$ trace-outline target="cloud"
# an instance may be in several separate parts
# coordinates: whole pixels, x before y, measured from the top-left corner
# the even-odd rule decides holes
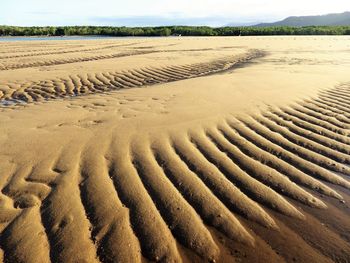
[[[349,0],[338,0],[330,1],[308,0],[226,0],[132,0],[123,1],[119,0],[61,0],[57,1],[49,0],[1,0],[0,15],[0,24],[25,25],[94,25],[145,26],[170,25],[202,25],[219,26],[228,24],[243,25],[259,22],[270,22],[294,15],[313,15],[347,11],[349,7]]]
[[[93,17],[88,20],[95,25],[128,26],[161,26],[182,25],[205,26],[223,26],[227,24],[244,25],[248,25],[256,23],[258,21],[250,19],[237,19],[235,23],[235,19],[228,17],[215,16],[201,17],[186,17],[180,14],[176,13],[176,14],[161,16],[142,16],[120,17]]]
[[[35,11],[33,12],[26,12],[26,14],[31,15],[40,15],[38,16],[47,15],[58,15],[60,14],[56,12],[44,11]]]

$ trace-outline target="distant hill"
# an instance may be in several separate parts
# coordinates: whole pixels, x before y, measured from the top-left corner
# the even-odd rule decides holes
[[[284,20],[272,23],[261,23],[256,25],[254,25],[259,27],[274,26],[294,26],[298,27],[305,26],[350,26],[350,12],[343,12],[345,13],[332,14],[313,16],[292,16],[285,19]]]

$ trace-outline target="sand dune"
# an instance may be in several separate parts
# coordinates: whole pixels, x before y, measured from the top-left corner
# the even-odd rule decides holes
[[[350,62],[348,38],[336,37],[286,37],[250,38],[173,38],[126,40],[74,41],[35,42],[29,46],[25,43],[0,43],[0,262],[276,262],[346,262],[350,260],[350,225],[349,221],[350,183],[350,85],[348,71]]]

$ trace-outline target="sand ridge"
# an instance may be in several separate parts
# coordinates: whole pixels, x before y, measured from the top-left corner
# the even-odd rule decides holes
[[[350,185],[349,176],[350,86],[347,82],[348,53],[344,51],[347,44],[340,38],[294,38],[274,38],[256,38],[170,39],[127,41],[117,48],[189,50],[148,54],[47,66],[44,75],[38,66],[0,71],[2,100],[14,104],[0,107],[0,262],[267,262],[347,262],[350,254],[349,193]],[[29,52],[22,43],[12,44],[20,50],[14,53],[46,52],[45,48],[55,50],[65,44],[70,50],[77,49],[84,57],[87,49],[105,50],[114,45],[109,41],[98,42],[68,41],[64,44],[55,42],[35,44]],[[291,65],[287,61],[299,56],[322,60],[316,66],[302,59]],[[262,49],[264,56],[253,56],[251,50]],[[334,50],[328,46],[333,44],[342,55],[334,56]],[[34,54],[23,58],[41,60]]]
[[[29,102],[47,99],[61,98],[67,96],[76,96],[85,94],[137,87],[148,85],[164,83],[214,74],[242,66],[252,60],[263,56],[263,52],[258,50],[251,50],[242,55],[224,58],[217,60],[189,65],[184,65],[170,66],[162,68],[156,68],[150,67],[131,70],[124,72],[106,72],[83,75],[72,75],[65,79],[44,80],[32,83],[28,82],[20,83],[16,82],[15,87],[10,85],[2,85],[0,93],[0,101],[3,103],[20,101]],[[123,56],[130,56],[131,54],[121,54],[117,56],[112,56],[112,58]],[[39,66],[39,64],[30,64],[29,67],[34,67]],[[62,61],[63,64],[71,63],[71,61]],[[142,52],[137,54],[148,54]],[[87,60],[78,60],[81,61],[89,61]]]

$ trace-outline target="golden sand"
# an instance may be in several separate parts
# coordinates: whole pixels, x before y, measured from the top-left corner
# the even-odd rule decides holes
[[[350,37],[267,37],[171,38],[63,41],[0,42],[0,262],[146,262],[151,261],[174,262],[345,262],[350,260],[350,222],[349,218],[350,186]]]

